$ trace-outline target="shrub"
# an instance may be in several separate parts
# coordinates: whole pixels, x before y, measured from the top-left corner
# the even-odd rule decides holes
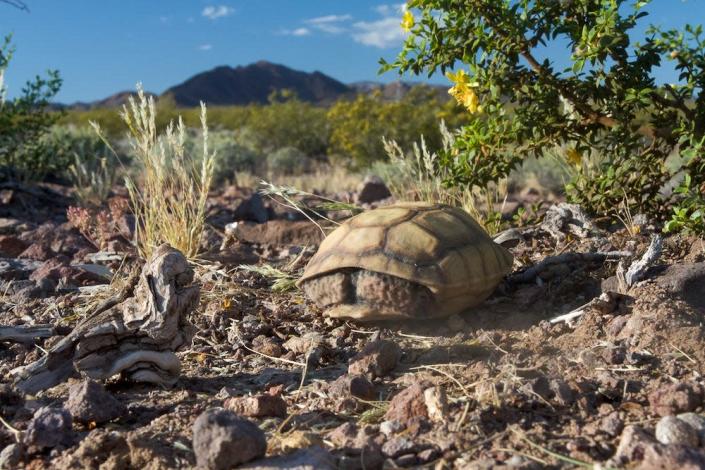
[[[226,130],[217,130],[209,133],[209,147],[216,156],[214,163],[213,183],[217,185],[234,181],[237,173],[255,173],[263,167],[263,159],[260,154],[250,147],[241,143],[239,133]],[[187,131],[186,148],[189,153],[195,152],[202,136],[199,132]]]
[[[138,84],[138,99],[130,98],[129,105],[124,107],[121,116],[129,130],[129,144],[139,168],[139,178],[127,178],[126,182],[130,197],[131,207],[136,219],[136,243],[141,256],[148,257],[156,247],[165,242],[192,258],[198,254],[205,222],[206,202],[213,174],[215,157],[208,147],[208,133],[205,104],[201,108],[202,149],[199,154],[186,152],[186,130],[181,118],[176,124],[170,123],[162,135],[157,132],[155,103],[153,97],[146,97],[142,89]]]
[[[27,180],[41,180],[47,176],[63,173],[70,161],[55,157],[51,147],[43,138],[59,115],[50,111],[50,101],[59,91],[62,82],[57,71],[49,71],[46,78],[37,77],[32,81],[27,82],[20,96],[10,101],[6,100],[6,92],[3,79],[14,50],[11,44],[11,36],[7,36],[0,48],[0,168],[7,172],[9,177]]]
[[[331,130],[329,154],[335,156],[350,160],[353,166],[359,168],[366,168],[374,161],[387,159],[382,140],[384,138],[395,140],[404,150],[410,150],[419,135],[423,135],[430,148],[438,148],[441,144],[441,137],[438,132],[438,119],[445,116],[450,117],[452,121],[457,121],[455,114],[437,95],[435,91],[422,87],[411,90],[404,98],[398,101],[385,101],[379,92],[368,95],[360,94],[353,101],[341,100],[334,104],[328,112],[328,119]]]
[[[649,1],[637,1],[630,10],[624,0],[605,1],[518,2],[507,0],[412,0],[409,4],[417,16],[406,24],[412,32],[394,63],[383,62],[382,69],[414,73],[457,70],[447,74],[453,85],[450,92],[473,119],[459,132],[453,152],[441,154],[441,164],[448,169],[448,184],[479,186],[506,176],[527,157],[543,157],[559,145],[569,148],[567,155],[577,166],[577,175],[567,187],[569,198],[595,212],[610,212],[625,199],[629,210],[663,217],[663,206],[680,201],[662,190],[673,174],[691,174],[693,188],[705,182],[705,174],[694,171],[705,158],[700,146],[705,132],[705,39],[700,26],[666,31],[651,26],[640,43],[631,42]],[[656,70],[669,60],[680,74],[678,84],[657,85],[654,77]],[[664,163],[676,148],[687,157],[681,167],[670,170]],[[551,45],[568,50],[567,57],[541,59],[541,51]],[[599,155],[597,168],[583,169],[581,162],[588,155]]]
[[[501,201],[506,191],[506,182],[490,183],[482,188],[476,187],[448,186],[444,183],[448,178],[448,169],[440,164],[440,153],[452,152],[455,138],[447,129],[442,122],[439,131],[443,141],[438,153],[430,150],[422,136],[420,143],[414,143],[412,151],[406,152],[394,141],[384,139],[383,144],[388,157],[388,162],[376,162],[372,167],[372,172],[381,177],[386,183],[397,200],[410,200],[446,204],[462,208],[476,219],[491,234],[497,233],[502,226],[501,212],[496,210],[495,205]]]
[[[310,158],[297,148],[293,147],[283,147],[269,154],[267,158],[267,165],[270,173],[276,175],[299,175],[310,170],[311,166],[311,162]]]

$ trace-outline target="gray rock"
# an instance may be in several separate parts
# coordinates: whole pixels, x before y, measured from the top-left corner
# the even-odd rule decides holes
[[[26,259],[0,258],[0,279],[5,280],[19,280],[28,279],[29,275],[43,264],[43,262]]]
[[[417,450],[416,444],[412,441],[408,439],[401,437],[394,437],[387,441],[382,447],[382,451],[384,455],[391,458],[395,458],[405,454],[413,453]]]
[[[207,410],[196,419],[193,426],[193,447],[198,466],[211,470],[229,469],[235,466],[255,459],[264,456],[267,446],[265,435],[255,424],[241,417],[230,411],[216,408]]]
[[[0,453],[0,470],[8,470],[18,468],[20,461],[22,457],[22,449],[20,444],[14,443],[5,447]]]
[[[400,431],[403,429],[403,425],[399,422],[394,420],[388,420],[381,422],[379,428],[380,432],[388,436],[395,433]]]
[[[677,415],[678,419],[687,423],[695,430],[699,437],[700,441],[700,446],[705,448],[705,416],[700,415],[695,413],[690,412],[688,413],[684,413]]]
[[[24,437],[24,442],[28,447],[40,450],[49,449],[61,446],[69,446],[73,439],[72,422],[71,414],[65,409],[61,408],[42,407],[36,411],[25,432]]]
[[[660,419],[655,428],[655,435],[657,440],[664,444],[671,444],[682,445],[696,448],[699,444],[699,437],[696,430],[688,423],[673,416],[667,416]]]
[[[357,199],[358,203],[368,204],[386,199],[390,197],[391,193],[382,179],[376,176],[367,176],[363,181],[358,188]]]
[[[72,385],[69,390],[69,396],[65,406],[71,413],[75,420],[84,423],[94,422],[97,423],[104,423],[110,421],[119,417],[125,413],[125,407],[99,383],[88,380]]]
[[[262,197],[259,193],[254,193],[248,198],[242,201],[235,210],[233,218],[237,221],[250,221],[260,223],[264,223],[268,221],[269,217],[267,209],[264,204]]]
[[[290,454],[259,460],[247,465],[239,467],[240,469],[255,470],[335,470],[336,466],[335,458],[323,448],[315,446],[310,448],[300,449]]]

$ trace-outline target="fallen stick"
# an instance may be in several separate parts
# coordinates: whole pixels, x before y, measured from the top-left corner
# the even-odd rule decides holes
[[[650,244],[647,250],[639,260],[632,263],[625,274],[625,280],[628,288],[636,283],[644,278],[649,267],[660,257],[662,251],[663,239],[659,234],[653,236]]]
[[[18,343],[31,343],[40,338],[47,338],[57,335],[54,327],[47,325],[36,325],[34,326],[0,326],[0,342],[6,341]]]
[[[632,256],[634,253],[622,251],[614,251],[610,252],[599,252],[577,253],[570,252],[551,257],[546,258],[540,262],[528,268],[524,271],[510,276],[507,280],[511,283],[528,283],[533,281],[538,277],[540,273],[552,266],[579,262],[588,263],[592,263],[603,262],[609,259],[617,259]]]

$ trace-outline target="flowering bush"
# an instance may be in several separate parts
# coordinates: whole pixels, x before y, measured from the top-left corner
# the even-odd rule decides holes
[[[624,202],[631,211],[643,211],[662,217],[664,207],[679,203],[688,189],[671,195],[663,188],[676,175],[691,174],[690,188],[701,188],[705,174],[694,170],[703,166],[703,139],[705,135],[705,40],[700,26],[685,26],[683,30],[662,31],[651,26],[640,42],[633,42],[637,25],[647,16],[648,1],[637,1],[630,7],[625,0],[411,0],[402,23],[411,32],[401,52],[393,63],[382,62],[382,69],[417,74],[450,71],[451,95],[472,114],[470,122],[459,131],[454,148],[440,156],[438,162],[449,170],[446,184],[484,187],[488,181],[498,181],[528,158],[545,156],[561,147],[576,173],[567,189],[570,198],[596,212],[609,212]],[[677,84],[658,84],[654,72],[668,62],[679,73]],[[665,166],[666,159],[678,150],[683,161],[678,165]],[[563,56],[542,57],[546,51],[566,51]]]

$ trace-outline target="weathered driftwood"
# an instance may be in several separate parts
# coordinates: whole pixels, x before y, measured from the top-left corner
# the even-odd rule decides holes
[[[48,354],[37,362],[14,371],[18,388],[28,393],[34,393],[52,387],[65,380],[77,370],[93,379],[106,379],[118,373],[131,380],[171,385],[178,379],[180,363],[174,351],[190,344],[194,330],[186,317],[196,306],[199,295],[199,288],[192,285],[193,272],[184,256],[176,250],[163,244],[143,267],[134,295],[118,303],[115,299],[111,299],[97,309],[96,313],[82,322],[66,337],[49,350]]]
[[[662,252],[663,240],[659,234],[653,236],[650,244],[647,250],[639,260],[633,262],[628,269],[624,277],[627,287],[630,287],[645,277],[646,273],[651,266],[660,256]]]
[[[565,264],[590,263],[601,263],[610,259],[618,259],[624,257],[632,256],[632,252],[613,251],[615,252],[598,252],[578,253],[570,252],[547,258],[521,272],[512,275],[507,278],[510,283],[528,283],[532,282],[538,278],[540,274],[553,266]]]
[[[597,310],[602,314],[607,314],[612,313],[620,309],[620,304],[622,304],[627,297],[621,294],[613,292],[604,292],[598,297],[594,298],[589,302],[565,314],[555,317],[550,320],[550,323],[566,322],[567,324],[572,326],[575,320],[590,310]]]
[[[31,343],[40,338],[47,338],[56,335],[55,329],[50,325],[42,325],[26,326],[23,325],[19,326],[0,326],[0,342],[7,341],[7,342],[26,343]]]
[[[578,205],[566,203],[561,203],[552,206],[548,209],[539,228],[549,233],[555,238],[560,241],[564,239],[566,233],[570,233],[579,238],[586,238],[594,234],[599,233],[599,231],[582,209]]]

